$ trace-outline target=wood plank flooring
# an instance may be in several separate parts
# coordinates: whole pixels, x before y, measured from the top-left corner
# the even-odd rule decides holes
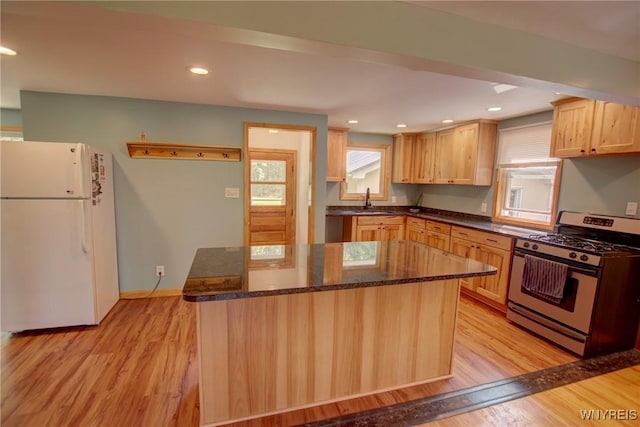
[[[59,329],[52,333],[23,333],[10,337],[4,333],[2,338],[2,426],[195,426],[199,424],[197,356],[195,338],[195,319],[193,307],[177,297],[120,301],[100,326]]]
[[[606,423],[610,425],[625,426],[640,426],[640,364],[633,367],[617,371],[509,402],[470,412],[453,417],[425,424],[430,427],[497,426],[565,426]]]
[[[196,352],[194,304],[183,301],[180,297],[162,297],[149,299],[121,300],[103,322],[97,327],[68,328],[44,332],[29,332],[15,335],[3,334],[1,342],[2,396],[0,424],[4,426],[197,426],[199,421],[197,356]],[[385,406],[482,384],[575,361],[577,357],[533,336],[505,320],[503,315],[467,298],[462,298],[457,327],[456,352],[453,378],[432,383],[345,401],[323,405],[235,424],[239,426],[294,425]]]

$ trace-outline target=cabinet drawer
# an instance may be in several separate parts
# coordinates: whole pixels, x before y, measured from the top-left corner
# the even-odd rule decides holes
[[[426,226],[426,230],[449,235],[451,232],[451,225],[433,221],[428,220]]]
[[[407,227],[412,227],[418,229],[425,229],[425,226],[427,221],[426,220],[412,217],[407,217],[406,219],[406,223]]]
[[[467,228],[455,226],[452,226],[451,232],[451,236],[471,241],[477,243],[505,250],[510,251],[512,246],[512,240],[510,237],[489,233]]]
[[[358,226],[363,225],[404,225],[404,216],[357,216],[357,222]]]

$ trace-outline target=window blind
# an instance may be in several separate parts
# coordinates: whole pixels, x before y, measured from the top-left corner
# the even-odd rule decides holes
[[[551,132],[551,123],[544,123],[510,129],[501,130],[499,134],[499,149],[498,164],[535,162],[555,160],[549,156],[550,152]]]

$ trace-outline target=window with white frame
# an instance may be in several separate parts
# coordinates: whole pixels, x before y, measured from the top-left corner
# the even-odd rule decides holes
[[[499,134],[499,142],[497,164],[497,183],[495,191],[494,218],[497,221],[526,226],[536,226],[544,228],[552,228],[557,212],[557,202],[559,190],[561,169],[562,164],[560,159],[550,157],[551,122],[501,130]]]

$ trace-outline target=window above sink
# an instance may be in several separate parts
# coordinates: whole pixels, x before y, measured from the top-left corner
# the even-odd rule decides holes
[[[341,183],[340,196],[340,200],[363,200],[368,187],[370,190],[370,200],[387,200],[390,180],[390,146],[385,144],[369,144],[351,143],[347,145],[346,164],[346,180]]]

